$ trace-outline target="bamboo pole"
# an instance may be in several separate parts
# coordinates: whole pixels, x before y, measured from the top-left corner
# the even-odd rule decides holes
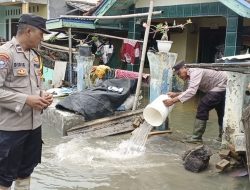
[[[69,47],[69,82],[71,87],[72,83],[72,37],[71,28],[68,29],[68,33],[69,39],[68,38]]]
[[[58,45],[50,44],[45,42],[41,42],[41,46],[55,51],[67,52],[68,54],[69,50],[69,47],[66,47]],[[76,52],[76,49],[74,48],[72,48],[72,52]]]
[[[142,79],[142,74],[143,72],[145,59],[147,46],[149,34],[150,27],[151,23],[151,19],[152,17],[154,0],[150,0],[149,14],[148,15],[147,24],[144,39],[142,53],[142,55],[140,63],[139,73],[137,85],[136,91],[135,98],[132,111],[136,110],[137,106],[138,98],[139,100],[139,95],[141,87]]]
[[[132,39],[120,37],[110,35],[97,33],[83,32],[82,33],[93,35],[104,37],[116,39],[123,40],[133,40],[135,39]],[[142,43],[144,42],[142,40],[134,40],[136,41]]]
[[[60,18],[67,18],[84,19],[119,19],[132,18],[148,16],[151,14],[151,15],[155,15],[162,14],[162,11],[157,11],[150,13],[150,10],[148,13],[144,13],[130,14],[124,15],[108,16],[82,16],[66,15],[60,15]]]

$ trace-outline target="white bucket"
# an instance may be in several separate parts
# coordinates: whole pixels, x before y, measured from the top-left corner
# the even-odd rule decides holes
[[[159,97],[154,100],[151,104],[147,105],[143,112],[143,116],[147,123],[148,123],[153,126],[159,126],[163,124],[163,123],[166,119],[169,113],[172,111],[173,105],[169,107],[166,107],[163,102],[163,100],[165,100],[171,98],[167,95],[160,95]]]

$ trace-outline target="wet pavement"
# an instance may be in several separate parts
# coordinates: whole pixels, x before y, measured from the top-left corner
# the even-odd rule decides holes
[[[130,134],[93,139],[84,139],[80,137],[62,137],[53,129],[48,128],[45,123],[43,130],[43,138],[44,142],[42,162],[35,170],[32,177],[31,189],[48,190],[90,189],[105,190],[111,190],[115,189],[126,190],[191,190],[195,189],[200,190],[208,190],[212,189],[221,190],[250,190],[250,184],[247,177],[234,178],[227,174],[219,174],[215,169],[215,164],[219,159],[216,153],[212,156],[209,167],[206,171],[197,174],[185,170],[182,164],[181,155],[192,146],[181,142],[183,137],[191,134],[195,115],[197,99],[184,104],[177,104],[173,110],[170,117],[170,126],[173,131],[172,135],[153,136],[148,139],[145,153],[136,155],[136,156],[125,160],[121,155],[116,155],[113,150],[118,147],[120,143],[130,138]],[[213,148],[213,153],[217,152],[221,144],[214,140],[218,132],[216,112],[211,112],[206,132],[204,136],[205,144]]]

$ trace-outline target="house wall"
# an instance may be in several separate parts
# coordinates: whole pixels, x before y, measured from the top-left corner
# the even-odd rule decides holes
[[[153,16],[153,20],[158,19],[164,19],[183,18],[187,18],[210,17],[225,17],[227,21],[226,33],[225,46],[224,55],[227,56],[239,54],[241,46],[241,41],[239,35],[241,35],[241,28],[243,19],[237,14],[223,4],[218,1],[211,2],[201,1],[192,1],[178,1],[173,2],[173,1],[157,1],[164,4],[157,4],[160,6],[156,6],[154,10],[163,10],[163,13],[160,15]],[[142,7],[136,8],[136,12],[140,13],[148,11],[148,4],[142,3]],[[137,32],[133,28],[129,28],[129,32]],[[181,4],[181,2],[185,3],[185,5]],[[171,3],[172,2],[172,6]]]
[[[186,53],[185,61],[190,62],[188,63],[193,63],[197,62],[198,56],[198,51],[199,37],[199,33],[197,27],[196,29],[196,25],[192,26],[187,26],[187,33]]]
[[[47,18],[47,5],[41,4],[34,4],[30,3],[29,6],[29,13],[32,13],[38,15],[42,17]]]
[[[6,38],[6,20],[9,19],[19,18],[21,13],[21,6],[19,5],[15,6],[0,6],[0,28],[1,28],[0,32],[0,36],[4,38]]]
[[[22,12],[22,4],[17,4],[14,6],[0,6],[0,28],[1,28],[0,32],[0,36],[8,40],[11,38],[7,39],[6,38],[6,20],[9,19],[19,19]],[[29,13],[31,13],[36,14],[45,18],[47,17],[47,5],[41,4],[34,4],[30,3],[29,6]]]
[[[0,37],[6,38],[5,37],[5,19],[4,18],[5,14],[5,10],[4,6],[0,6],[0,29],[1,27],[0,33]]]
[[[48,17],[49,19],[54,18],[56,18],[60,16],[61,15],[65,14],[68,10],[66,5],[65,0],[60,0],[60,3],[58,3],[58,0],[48,0]]]
[[[185,60],[186,58],[186,52],[187,36],[187,30],[184,30],[183,33],[179,34],[180,33],[175,34],[175,33],[170,35],[170,40],[174,42],[173,43],[170,51],[174,53],[177,53],[178,54],[177,59],[177,61],[181,60]]]
[[[250,26],[250,19],[246,18],[244,18],[243,22],[243,26]]]
[[[203,1],[199,0],[154,0],[154,6],[167,6],[185,4],[190,4],[203,3],[218,2],[218,0],[201,0]],[[148,7],[149,5],[149,0],[145,1],[146,0],[138,0],[135,7],[138,8],[144,7]]]
[[[193,63],[197,62],[198,58],[199,36],[199,28],[202,27],[208,27],[213,28],[222,27],[226,27],[226,21],[224,17],[208,17],[204,18],[192,18],[193,25],[187,25],[182,33],[170,33],[170,40],[173,41],[173,46],[172,44],[171,52],[177,53],[178,54],[177,61],[182,60],[184,60],[188,62]],[[186,21],[184,20],[180,21],[179,19],[177,23],[183,23]]]

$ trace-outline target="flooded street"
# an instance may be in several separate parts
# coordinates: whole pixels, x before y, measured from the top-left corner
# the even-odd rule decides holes
[[[31,189],[44,190],[94,189],[101,190],[111,190],[115,189],[128,190],[158,190],[162,189],[167,190],[191,190],[195,189],[200,190],[208,190],[212,189],[221,190],[250,190],[250,185],[247,177],[239,178],[234,178],[228,175],[215,173],[214,164],[211,160],[210,166],[206,171],[198,174],[189,172],[185,170],[182,164],[181,155],[187,148],[185,144],[174,140],[168,136],[153,136],[148,139],[145,152],[130,157],[125,159],[116,151],[119,144],[130,138],[130,134],[102,138],[94,139],[84,139],[80,137],[61,137],[54,129],[50,129],[45,125],[43,128],[43,138],[44,142],[42,162],[35,170],[32,176]],[[191,134],[196,110],[196,99],[183,105],[179,104],[174,108],[170,118],[170,126],[173,131],[175,136],[175,131],[181,134]],[[219,144],[213,140],[217,135],[217,117],[213,111],[210,118],[205,135],[205,143],[219,147]]]

